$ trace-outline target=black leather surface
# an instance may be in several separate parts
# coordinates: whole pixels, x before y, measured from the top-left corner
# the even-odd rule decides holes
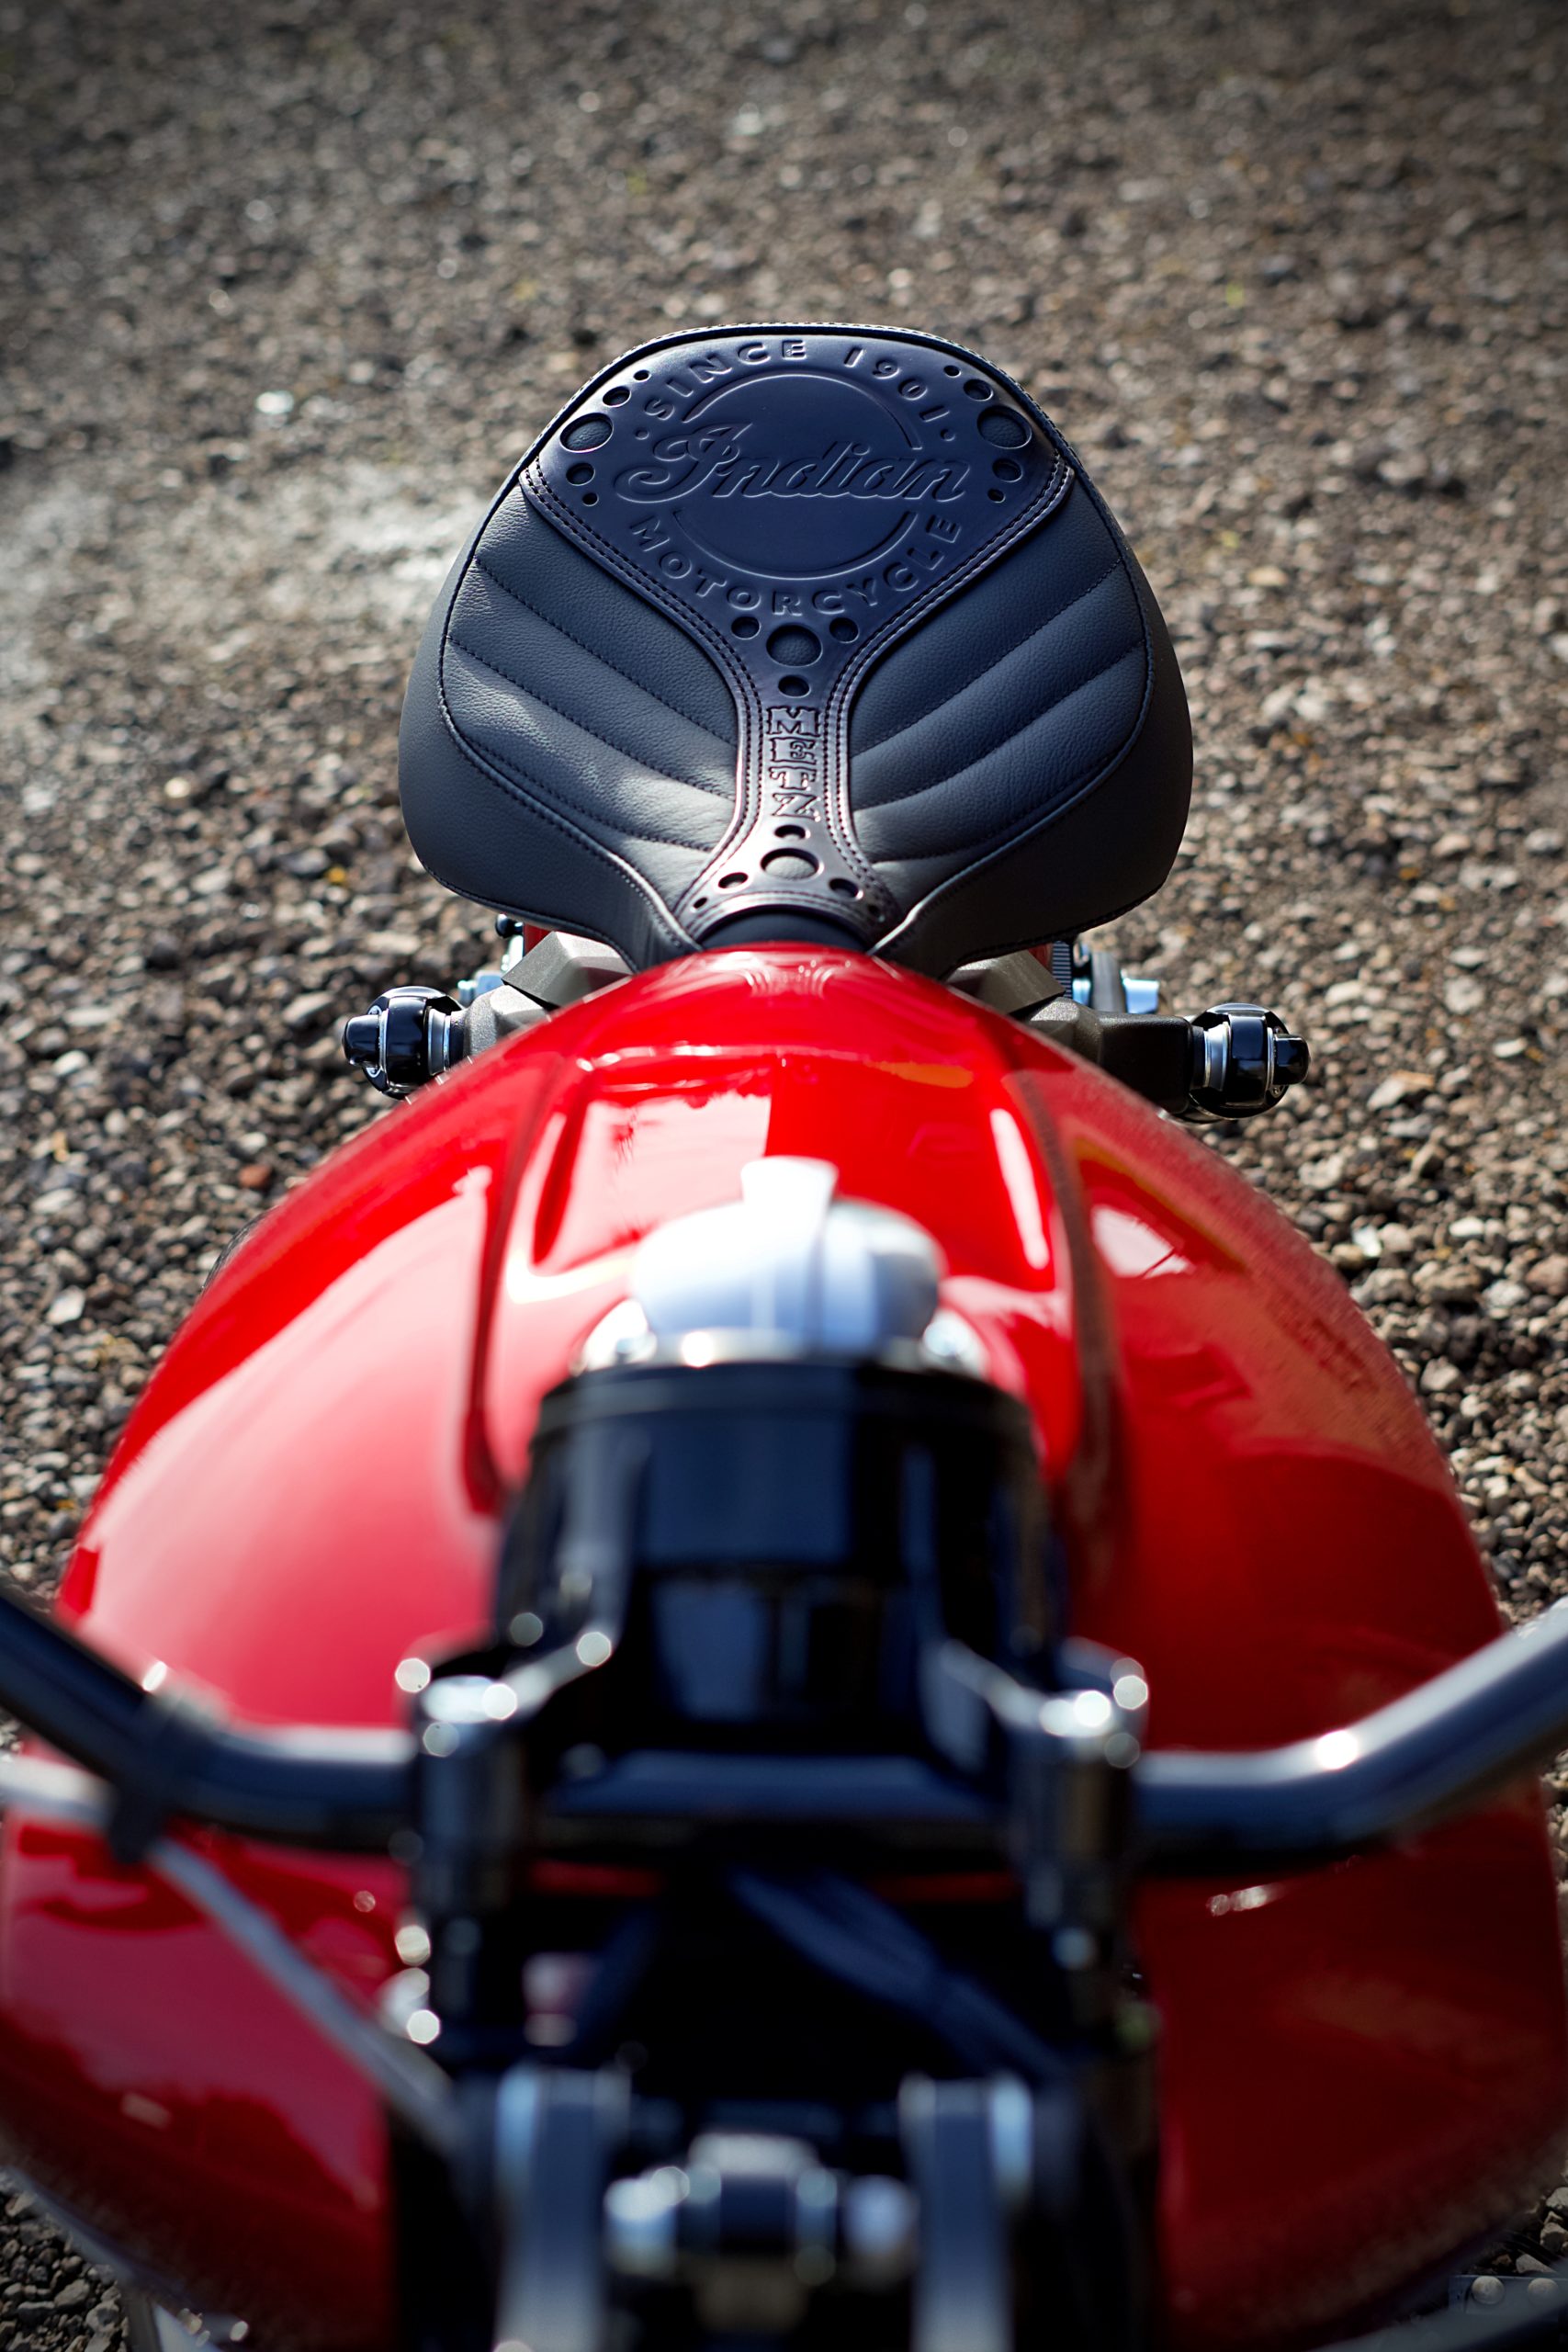
[[[1131,554],[1060,436],[1011,384],[953,346],[883,331],[757,329],[675,340],[632,354],[578,396],[510,481],[443,590],[410,686],[400,752],[405,813],[417,851],[439,878],[491,905],[610,940],[638,966],[730,935],[844,936],[932,971],[1103,920],[1157,888],[1181,838],[1191,768],[1185,701],[1162,622]]]

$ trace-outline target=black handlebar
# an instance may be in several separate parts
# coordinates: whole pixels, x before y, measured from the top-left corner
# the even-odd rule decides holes
[[[1529,1769],[1545,1764],[1568,1743],[1568,1606],[1560,1603],[1348,1728],[1276,1749],[1221,1755],[1171,1750],[1146,1753],[1136,1769],[1138,1802],[1147,1850],[1155,1868],[1190,1875],[1225,1871],[1236,1865],[1296,1867],[1337,1860],[1416,1832],[1483,1799]]]
[[[1183,1876],[1320,1864],[1410,1835],[1478,1801],[1568,1746],[1568,1604],[1560,1604],[1352,1726],[1277,1749],[1224,1754],[1165,1749],[1145,1753],[1134,1770],[1142,1860],[1148,1869]],[[0,1706],[117,1791],[116,1845],[138,1852],[171,1814],[276,1842],[337,1850],[381,1850],[414,1819],[414,1739],[400,1731],[296,1729],[233,1731],[186,1697],[147,1690],[62,1625],[11,1597],[0,1593]]]
[[[402,1732],[319,1729],[232,1730],[186,1695],[145,1688],[67,1629],[10,1596],[0,1594],[0,1706],[49,1743],[110,1784],[118,1798],[114,1840],[121,1852],[135,1851],[155,1836],[164,1815],[175,1814],[269,1840],[336,1850],[381,1849],[412,1819],[413,1744]]]

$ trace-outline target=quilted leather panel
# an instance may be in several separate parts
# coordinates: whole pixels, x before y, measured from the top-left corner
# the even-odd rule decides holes
[[[616,616],[598,595],[598,575],[513,495],[481,542],[451,607],[441,671],[446,704],[457,736],[505,787],[524,793],[635,860],[663,898],[680,894],[722,835],[732,802],[733,718],[652,633],[667,624],[631,597],[632,613]],[[609,624],[619,617],[629,632],[618,660],[610,652]],[[659,685],[647,684],[625,666],[629,654]],[[588,584],[572,576],[574,561],[591,575]],[[693,710],[728,726],[703,725]]]
[[[635,593],[625,589],[543,521],[515,489],[499,502],[485,526],[475,558],[525,612],[530,610],[557,632],[556,652],[575,645],[643,697],[660,703],[722,743],[732,761],[736,727],[733,701],[709,660],[690,639]]]
[[[1130,741],[1145,697],[1149,663],[1137,594],[1081,488],[1075,487],[1066,507],[955,605],[940,613],[888,657],[866,684],[851,725],[852,797],[859,839],[874,861],[972,857],[1019,828],[1035,825],[1071,799]]]
[[[953,870],[1025,828],[1032,829],[1101,764],[1108,734],[1122,741],[1142,702],[1147,665],[1141,644],[1075,688],[1057,691],[1041,716],[1018,728],[980,759],[956,767],[862,820],[858,831],[870,854],[877,863],[930,864]]]
[[[878,754],[893,739],[901,737],[906,756],[912,747],[909,738],[922,719],[950,705],[955,695],[972,695],[1001,718],[1001,696],[1008,682],[1048,666],[1051,649],[1043,639],[1059,617],[1097,589],[1120,583],[1135,623],[1135,605],[1117,550],[1082,485],[1077,483],[1045,526],[978,580],[961,600],[934,616],[919,632],[886,656],[862,689],[852,725],[852,745],[859,778],[856,801],[869,804],[888,795],[871,787]]]
[[[682,632],[572,548],[509,484],[453,570],[428,628],[405,702],[399,756],[404,815],[416,849],[437,879],[482,902],[607,936],[638,965],[678,954],[685,944],[664,904],[687,887],[722,834],[732,797],[736,727],[733,705],[713,666]]]

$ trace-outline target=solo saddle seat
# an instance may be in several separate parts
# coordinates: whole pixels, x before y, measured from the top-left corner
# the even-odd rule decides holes
[[[1192,763],[1186,700],[1167,631],[1139,565],[1068,444],[1016,384],[956,345],[902,330],[755,327],[673,336],[630,352],[578,393],[510,475],[439,597],[408,689],[399,748],[403,811],[415,849],[434,875],[461,893],[538,924],[603,938],[636,969],[705,946],[792,939],[863,947],[938,977],[977,958],[1074,934],[1144,899],[1165,879],[1185,826]]]

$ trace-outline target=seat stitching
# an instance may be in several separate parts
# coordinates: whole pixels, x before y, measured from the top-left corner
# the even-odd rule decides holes
[[[1008,745],[1077,694],[1089,688],[1138,648],[1135,638],[1119,651],[1106,656],[1089,674],[1064,686],[1028,718],[981,743],[963,759],[962,763],[931,778],[915,791],[898,794],[886,799],[865,801],[858,804],[867,811],[903,806],[931,791],[939,790],[976,768],[981,763]]]
[[[537,794],[544,812],[563,806],[573,810],[578,817],[588,821],[605,821],[590,810],[562,796],[558,796],[517,763],[479,739],[470,737],[453,714],[453,725],[460,741],[467,747],[476,743],[484,759],[507,774],[508,777],[514,778],[522,797],[528,792]],[[694,855],[706,858],[710,854],[705,844],[692,842],[640,826],[626,825],[621,829],[629,840],[655,842],[684,850]]]
[[[1049,810],[1015,818],[993,832],[982,836],[977,842],[964,841],[962,854],[983,854],[995,843],[1003,843],[1021,831],[1028,831],[1054,810],[1065,793],[1077,792],[1079,779],[1075,775],[1054,797]],[[907,811],[917,799],[955,785],[1026,729],[1021,728],[958,769],[899,800],[880,805],[880,808]],[[1087,691],[1139,649],[1136,643],[1056,699],[1025,726],[1034,726],[1077,695]],[[952,849],[903,854],[886,851],[871,861],[875,865],[920,863],[921,859],[951,857],[961,853]],[[1113,757],[1119,761],[1139,730],[1134,727],[1122,741]],[[1103,774],[1107,763],[1102,758],[1095,773]]]
[[[448,644],[483,668],[502,678],[581,732],[615,752],[654,775],[721,798],[734,791],[732,784],[705,783],[688,775],[669,774],[637,751],[581,720],[549,700],[537,688],[486,656],[453,631],[449,632]]]
[[[460,757],[485,781],[526,806],[530,813],[564,836],[608,868],[620,879],[627,880],[651,903],[646,911],[653,930],[686,944],[688,935],[678,926],[651,884],[637,870],[548,806],[532,800],[505,776],[492,774],[462,736],[447,708],[442,711]],[[447,885],[466,896],[472,895],[455,883]]]
[[[878,949],[886,953],[894,944],[919,938],[923,922],[928,933],[940,925],[943,915],[965,888],[973,892],[982,877],[1013,850],[1026,847],[1072,808],[1079,806],[1115,773],[1140,740],[1156,701],[1159,665],[1150,613],[1158,614],[1152,596],[1102,498],[1086,473],[1076,477],[1117,549],[1118,559],[1137,599],[1145,659],[1145,680],[1136,721],[1116,751],[1066,798],[1032,826],[1024,823],[981,856],[968,859],[963,871],[953,873],[914,902],[892,931],[880,935]],[[1180,683],[1172,654],[1176,695],[1180,698]]]
[[[538,795],[542,805],[546,810],[561,806],[540,781],[505,755],[482,742],[478,745],[484,758],[513,778],[521,787]],[[653,842],[680,849],[698,857],[707,857],[710,854],[705,844],[696,843],[643,827],[627,824],[618,829],[628,841]],[[585,821],[604,821],[591,811],[570,800],[565,800],[563,805]]]
[[[654,689],[536,606],[492,570],[476,552],[471,564],[501,593],[541,622],[673,714],[678,715],[732,754],[734,746],[690,712]],[[645,607],[661,621],[666,617],[652,605]]]
[[[1071,613],[1121,568],[1119,556],[1114,553],[1111,561],[1084,590],[1010,647],[1006,649],[978,670],[967,673],[962,684],[914,719],[858,746],[859,756],[894,741],[943,709],[996,669]],[[961,609],[957,605],[946,608],[950,611]]]
[[[1037,409],[1058,459],[1043,490],[995,539],[967,557],[950,578],[922,591],[901,615],[895,608],[856,651],[830,690],[824,709],[825,723],[833,735],[826,807],[829,831],[841,854],[871,881],[876,877],[856,842],[846,723],[850,706],[872,663],[960,590],[998,562],[1002,555],[1055,515],[1079,478],[1066,445]],[[710,867],[726,858],[760,821],[760,808],[750,811],[752,775],[746,729],[754,719],[760,728],[766,702],[709,618],[682,608],[679,623],[687,632],[706,638],[716,647],[721,670],[732,678],[740,712],[742,750],[735,818],[710,860]],[[620,576],[632,568],[631,560],[581,514],[570,512],[538,468],[542,440],[524,463],[536,469],[528,495],[575,542],[588,541],[603,551],[606,567]],[[651,576],[637,581],[642,597],[664,609],[671,593]],[[700,888],[710,868],[705,867],[690,888]]]
[[[626,856],[618,855],[571,821],[536,800],[525,802],[536,820],[568,840],[607,871],[624,891],[627,888],[641,903],[641,916],[653,938],[678,955],[692,949],[695,944],[650,882]],[[455,593],[444,600],[434,666],[434,692],[443,727],[458,756],[479,778],[515,800],[525,800],[525,796],[480,757],[463,737],[449,703],[445,674],[446,651],[451,630]],[[491,515],[502,502],[498,496]]]

